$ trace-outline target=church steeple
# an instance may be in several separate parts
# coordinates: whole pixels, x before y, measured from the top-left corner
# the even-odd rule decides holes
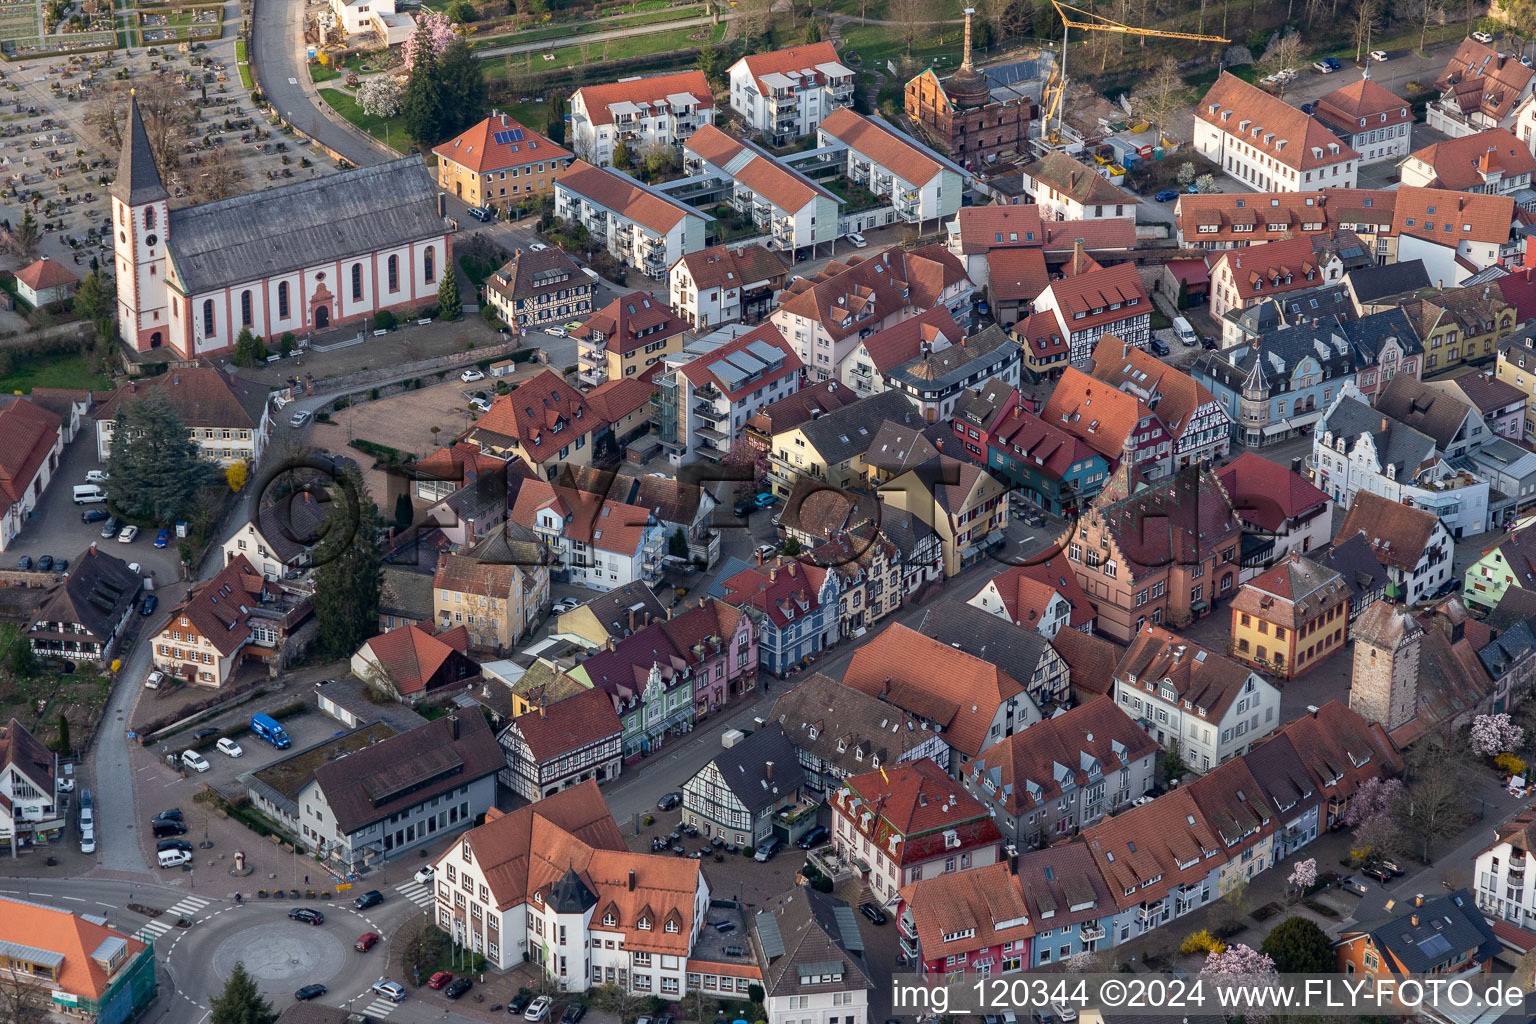
[[[121,152],[117,175],[110,190],[112,196],[127,205],[132,206],[169,199],[169,193],[165,189],[158,171],[135,96],[130,93],[130,109],[126,137]]]

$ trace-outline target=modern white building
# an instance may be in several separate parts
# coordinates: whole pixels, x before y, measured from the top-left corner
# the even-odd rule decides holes
[[[571,97],[572,146],[580,159],[600,167],[612,165],[616,147],[622,142],[632,156],[640,156],[647,145],[654,143],[671,146],[686,139],[701,126],[714,123],[716,111],[712,90],[702,72],[695,70],[668,75],[625,79],[615,83],[579,88]]]
[[[748,218],[769,240],[770,248],[794,252],[834,241],[839,235],[839,197],[789,168],[753,144],[735,139],[711,125],[700,128],[683,145],[683,165],[687,176],[709,175],[731,183],[726,203]]]
[[[1257,191],[1310,191],[1323,188],[1355,188],[1360,154],[1312,116],[1225,71],[1195,108],[1194,149]]]
[[[869,1020],[869,994],[872,986],[863,952],[864,947],[853,908],[841,900],[803,885],[771,899],[753,917],[751,932],[753,950],[762,968],[767,1024],[866,1024]]]
[[[659,577],[667,540],[656,517],[647,509],[611,500],[605,495],[539,480],[524,480],[508,519],[532,530],[551,556],[551,579],[605,591],[639,580],[653,582]]]
[[[771,322],[745,332],[701,355],[688,350],[665,358],[664,367],[654,378],[657,434],[673,465],[682,465],[702,459],[719,462],[727,456],[749,417],[765,406],[795,393],[800,388],[802,363],[787,340]]]
[[[623,174],[577,160],[554,182],[555,213],[558,218],[583,225],[594,242],[602,244],[615,259],[659,280],[682,255],[704,248],[706,227],[709,217]]]
[[[846,107],[833,111],[818,125],[818,147],[838,149],[846,178],[891,203],[876,222],[849,227],[854,231],[900,222],[919,224],[931,220],[952,218],[961,206],[963,191],[969,176],[960,166],[918,143],[878,117],[860,115]]]
[[[1114,674],[1112,695],[1122,711],[1139,721],[1164,750],[1178,749],[1185,764],[1201,774],[1233,757],[1246,753],[1254,743],[1279,725],[1280,696],[1277,688],[1260,674],[1221,654],[1215,653],[1158,626],[1147,624],[1136,634]]]
[[[1527,808],[1495,828],[1495,841],[1477,856],[1475,871],[1477,904],[1488,918],[1503,921],[1529,931],[1536,930],[1536,871],[1529,870],[1532,851],[1536,848],[1536,809]]]
[[[775,298],[788,278],[789,269],[783,258],[761,245],[751,245],[733,249],[725,244],[686,254],[673,264],[668,273],[670,304],[679,317],[699,331],[746,318],[760,318],[773,308]]]
[[[589,781],[509,813],[490,812],[485,823],[464,833],[435,863],[435,919],[439,928],[485,956],[494,970],[503,971],[526,962],[539,966],[560,991],[581,992],[598,985],[612,984],[629,993],[675,1000],[691,992],[690,975],[710,973],[690,958],[710,908],[710,888],[697,860],[629,852],[595,781]]]
[[[747,125],[772,145],[780,146],[815,131],[822,119],[834,110],[851,104],[856,83],[856,72],[840,63],[832,42],[820,42],[804,46],[744,56],[729,68],[731,108],[746,120]]]

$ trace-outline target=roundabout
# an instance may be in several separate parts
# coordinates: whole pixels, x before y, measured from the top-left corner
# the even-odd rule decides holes
[[[351,942],[326,929],[285,920],[280,924],[252,924],[219,942],[212,956],[212,969],[222,981],[228,978],[237,962],[242,962],[263,993],[270,996],[290,995],[299,987],[316,981],[323,983],[341,973]]]

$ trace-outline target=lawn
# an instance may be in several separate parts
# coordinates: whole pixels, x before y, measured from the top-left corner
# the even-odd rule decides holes
[[[617,60],[719,44],[723,39],[728,23],[708,27],[708,38],[690,38],[703,28],[683,28],[662,32],[625,37],[586,44],[577,44],[554,48],[549,53],[554,59],[544,60],[544,54],[534,52],[531,62],[514,63],[514,76],[529,69],[535,72],[582,66],[605,60]],[[494,62],[486,68],[488,78],[507,78],[506,62]]]
[[[702,16],[703,6],[674,7],[612,18],[552,24],[511,33],[479,38],[470,43],[472,49],[482,49],[590,34],[599,32],[672,22]]]
[[[254,90],[254,81],[248,63],[246,41],[242,39],[236,39],[236,53],[237,65],[242,84],[248,91]]]
[[[856,52],[862,60],[864,67],[884,69],[887,61],[894,61],[899,65],[907,55],[907,48],[898,26],[846,25],[841,33],[844,44],[842,53]],[[915,40],[910,54],[917,67],[934,66],[941,71],[958,66],[963,45],[963,28],[959,26],[926,26]]]
[[[341,78],[343,74],[332,67],[315,62],[309,65],[309,72],[313,83],[319,84]]]
[[[110,383],[106,375],[89,371],[84,355],[53,355],[49,356],[12,357],[10,372],[0,377],[0,393],[9,394],[14,392],[27,393],[38,387],[91,390],[96,391],[109,389]]]
[[[392,144],[394,134],[400,136],[402,145],[407,144],[404,132],[395,120],[369,115],[362,111],[353,95],[341,89],[326,88],[320,90],[320,95],[331,107],[337,113],[363,130],[382,140],[386,140]]]

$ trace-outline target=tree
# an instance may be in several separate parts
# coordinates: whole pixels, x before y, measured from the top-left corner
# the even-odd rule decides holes
[[[197,175],[192,181],[191,189],[195,197],[202,202],[211,202],[231,197],[243,191],[239,186],[247,176],[233,148],[221,147],[202,155]]]
[[[232,354],[232,360],[237,366],[250,367],[266,359],[268,355],[262,340],[248,326],[242,328],[236,339]]]
[[[423,920],[407,940],[403,955],[404,966],[408,974],[418,973],[436,963],[446,949],[448,942],[447,936],[433,925],[430,920]]]
[[[781,547],[781,553],[787,557],[795,557],[801,552],[801,543],[797,537],[791,535],[786,537],[785,541]]]
[[[1249,908],[1249,902],[1246,880],[1240,876],[1233,876],[1222,885],[1220,897],[1222,906],[1219,911],[1219,917],[1222,922],[1223,934],[1231,934],[1226,929],[1235,928]]]
[[[640,155],[644,172],[648,177],[655,178],[669,170],[675,165],[676,157],[676,151],[673,146],[658,140],[648,143],[642,147]]]
[[[1443,24],[1446,12],[1446,0],[1398,0],[1394,9],[1396,15],[1412,23],[1417,23],[1420,29],[1420,53],[1425,50],[1427,43],[1427,31],[1431,22]]]
[[[484,77],[482,62],[475,57],[464,39],[456,38],[438,57],[437,77],[444,114],[441,136],[448,139],[481,120],[487,105],[488,87]]]
[[[1333,973],[1335,962],[1333,942],[1319,926],[1309,919],[1298,916],[1291,916],[1282,921],[1261,942],[1260,952],[1271,958],[1276,969],[1281,973]]]
[[[85,120],[88,127],[96,132],[110,152],[121,150],[123,140],[122,135],[126,119],[126,108],[120,84],[113,83],[109,85],[100,85],[95,88],[85,113]]]
[[[188,519],[195,507],[199,489],[212,481],[217,467],[203,459],[182,418],[163,390],[157,389],[120,407],[115,419],[113,439],[107,465],[110,476],[109,495],[116,510],[131,519],[167,524]]]
[[[41,246],[41,233],[30,207],[24,210],[20,223],[6,232],[6,243],[20,258],[30,261],[36,258]]]
[[[620,1024],[632,1024],[640,1014],[641,1009],[647,1001],[646,997],[629,992],[626,988],[610,983],[602,986],[598,989],[598,997],[602,1006],[618,1017]]]
[[[565,114],[567,99],[563,92],[557,91],[550,96],[546,120],[545,133],[549,140],[557,145],[564,145],[565,139]]]
[[[1514,724],[1507,713],[1477,715],[1474,719],[1469,734],[1470,746],[1473,753],[1482,757],[1492,757],[1498,754],[1515,750],[1523,744],[1524,731]]]
[[[632,163],[632,158],[630,150],[626,142],[620,140],[615,146],[613,154],[613,166],[626,169],[630,167]]]
[[[1160,135],[1165,134],[1168,122],[1174,113],[1185,106],[1184,97],[1185,88],[1175,59],[1170,57],[1157,66],[1141,88],[1133,94],[1130,101],[1133,114],[1156,127]]]
[[[1357,0],[1355,16],[1355,31],[1357,47],[1356,63],[1359,63],[1365,52],[1369,50],[1374,33],[1381,23],[1386,12],[1386,0]]]
[[[417,16],[417,29],[402,46],[402,59],[404,71],[413,76],[418,61],[425,55],[440,55],[456,40],[460,38],[455,26],[445,14],[428,11]]]
[[[1266,75],[1273,75],[1289,68],[1295,68],[1302,60],[1303,50],[1301,36],[1293,29],[1289,29],[1274,38],[1266,48],[1258,63],[1261,71]],[[1279,94],[1283,97],[1287,82],[1282,79],[1279,83]]]
[[[735,25],[740,38],[746,40],[756,40],[770,32],[773,19],[773,0],[739,0],[735,10]]]
[[[60,713],[58,717],[58,728],[55,749],[59,754],[67,756],[73,750],[72,746],[69,721],[66,714]]]
[[[470,0],[452,0],[445,9],[444,13],[452,22],[465,23],[475,20],[477,16],[476,10]]]
[[[396,498],[394,513],[394,522],[397,529],[402,531],[408,529],[414,521],[414,507],[408,491],[402,491]]]
[[[321,539],[314,552],[316,590],[312,603],[318,626],[317,652],[327,659],[349,657],[365,641],[377,632],[381,578],[378,547],[379,516],[377,508],[368,495],[360,474],[354,469],[343,474],[331,488],[332,507]]]
[[[46,1024],[54,1019],[45,1000],[43,987],[25,982],[19,975],[7,973],[0,976],[0,1020],[10,1024]]]
[[[1209,173],[1197,175],[1194,185],[1198,192],[1202,194],[1208,194],[1214,191],[1216,187],[1214,176]]]
[[[1317,863],[1315,858],[1310,858],[1296,863],[1287,879],[1288,885],[1302,892],[1304,892],[1317,883]]]
[[[448,120],[437,70],[437,51],[424,42],[415,58],[414,65],[401,100],[401,113],[407,133],[423,150],[446,138],[444,127]],[[425,34],[427,30],[423,25],[412,38]]]
[[[210,1024],[274,1024],[279,1015],[265,998],[261,996],[254,981],[244,967],[243,962],[237,961],[232,972],[221,993],[213,999],[210,1016]]]
[[[391,118],[400,111],[403,95],[403,88],[390,75],[379,75],[369,79],[362,84],[357,93],[357,101],[364,113],[381,118]]]
[[[10,647],[7,662],[10,673],[16,680],[28,680],[34,678],[40,670],[40,663],[29,641],[24,633],[12,627],[9,631]]]
[[[1187,187],[1194,182],[1197,175],[1197,171],[1195,166],[1191,161],[1180,164],[1176,172],[1176,181],[1182,186]]]
[[[818,43],[822,41],[822,35],[820,23],[813,16],[808,22],[804,38],[804,42],[808,45]]]
[[[1442,759],[1416,773],[1401,801],[1398,816],[1404,831],[1417,841],[1420,859],[1428,864],[1430,846],[1435,841],[1459,834],[1467,822],[1465,772],[1454,760]]]
[[[934,18],[934,0],[888,0],[888,18],[897,22],[898,31],[906,50],[906,56],[910,58],[914,42],[918,36],[924,32],[925,24]]]
[[[1276,971],[1275,960],[1243,943],[1238,943],[1219,953],[1210,954],[1200,973],[1204,975],[1214,975],[1229,978],[1252,978],[1274,975]]]
[[[231,464],[225,471],[226,482],[234,494],[240,492],[247,482],[249,474],[248,463],[242,460]]]
[[[451,321],[456,320],[462,316],[463,309],[454,269],[450,263],[444,267],[438,290],[438,319]]]
[[[77,287],[74,302],[74,313],[94,326],[98,339],[105,347],[115,339],[116,307],[115,282],[102,273],[99,266],[86,274]]]
[[[687,535],[679,526],[669,538],[669,554],[679,558],[687,558],[689,550]]]

